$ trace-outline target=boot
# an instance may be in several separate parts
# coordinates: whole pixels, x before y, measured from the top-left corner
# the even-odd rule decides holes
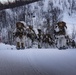
[[[24,44],[25,43],[21,43],[21,49],[25,49]]]
[[[38,48],[41,49],[41,47],[42,46],[38,45]]]
[[[20,42],[17,42],[17,45],[16,47],[19,51],[20,47]]]
[[[61,50],[64,48],[61,47],[57,49]]]

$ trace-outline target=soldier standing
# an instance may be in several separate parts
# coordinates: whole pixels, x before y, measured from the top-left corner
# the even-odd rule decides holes
[[[74,40],[72,40],[72,48],[76,48],[76,45]]]
[[[36,34],[32,26],[30,26],[32,25],[28,26],[27,30],[26,28],[27,39],[28,43],[27,41],[27,47],[30,48],[31,48],[34,42],[36,35]]]
[[[14,31],[14,36],[16,39],[16,48],[19,49],[25,49],[25,39],[26,35],[25,30],[26,29],[23,23],[21,22],[17,22],[16,25],[16,29]]]
[[[63,22],[58,22],[56,27],[55,30],[55,36],[57,40],[57,47],[60,49],[65,49],[66,47],[66,40],[65,35],[66,37],[66,31],[67,27],[65,22],[61,21]]]
[[[41,29],[38,29],[37,39],[38,41],[38,48],[41,48],[42,46],[43,35]]]

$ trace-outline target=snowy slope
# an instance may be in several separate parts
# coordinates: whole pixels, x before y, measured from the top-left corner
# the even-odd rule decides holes
[[[9,48],[13,47],[12,48],[14,47],[12,46],[10,46],[2,44],[3,47],[6,48],[6,50],[2,50],[1,48],[1,44],[0,47],[0,75],[76,75],[76,50],[73,49],[72,51],[72,49],[66,50],[50,49],[33,49],[17,50],[7,50],[8,47]]]

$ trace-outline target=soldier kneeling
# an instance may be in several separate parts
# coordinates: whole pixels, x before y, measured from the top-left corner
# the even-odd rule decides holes
[[[19,49],[25,49],[25,35],[26,35],[25,31],[25,27],[23,23],[19,22],[17,22],[16,25],[16,29],[14,31],[14,35],[16,39],[16,48]]]

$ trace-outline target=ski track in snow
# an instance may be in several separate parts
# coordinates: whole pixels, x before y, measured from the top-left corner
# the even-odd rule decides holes
[[[14,46],[7,45],[1,44],[0,47],[0,75],[76,75],[76,50],[74,49],[61,50],[55,49],[30,49],[20,50],[16,50]],[[3,49],[2,50],[2,45],[5,48]],[[10,49],[13,48],[13,50]],[[4,50],[5,49],[7,50]]]
[[[32,50],[30,56],[29,54],[30,58],[30,59],[36,69],[37,68],[41,73],[42,71],[43,75],[76,75],[76,63],[75,65],[76,61],[76,58],[75,60],[76,56],[75,53],[76,55],[75,50],[71,51],[73,50],[62,50],[62,51],[54,49],[53,50],[51,49],[48,50],[41,50],[37,52],[36,51],[32,52]]]
[[[31,65],[31,61],[30,63],[27,56],[27,51],[0,51],[1,55],[0,53],[0,75],[41,75],[36,71],[37,70],[33,68],[33,65]]]

